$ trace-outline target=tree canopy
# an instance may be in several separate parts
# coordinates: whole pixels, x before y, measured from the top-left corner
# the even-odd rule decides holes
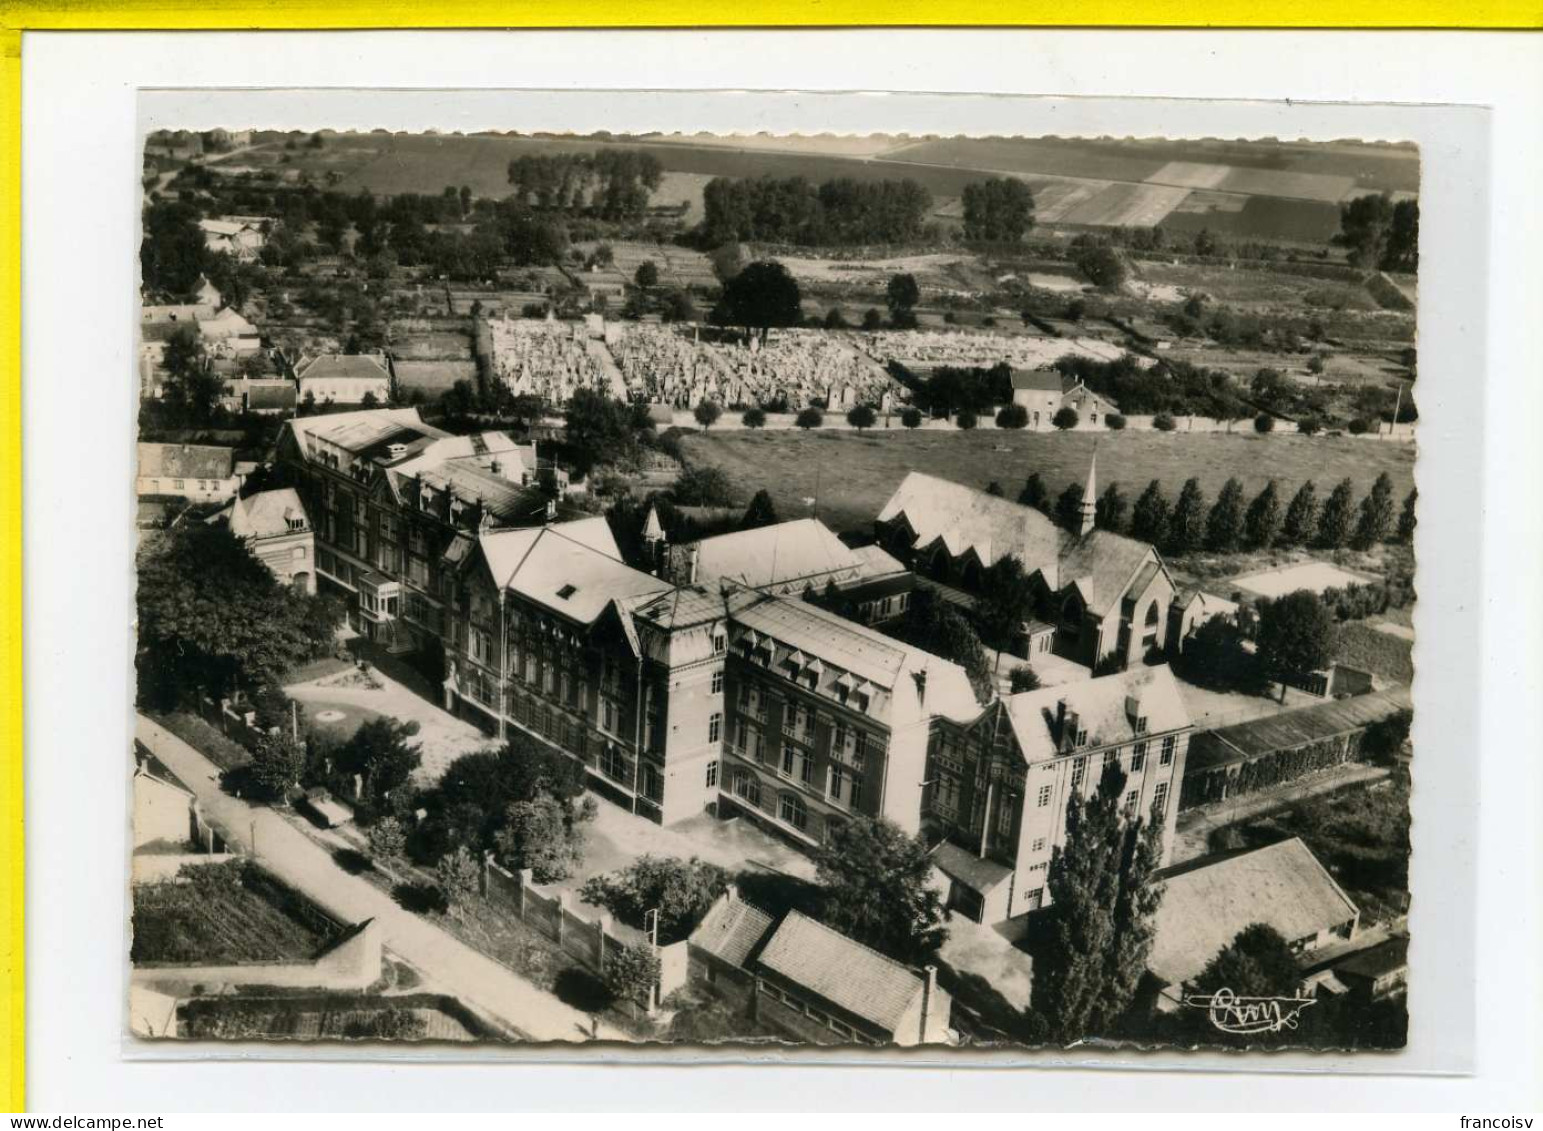
[[[688,860],[644,854],[616,872],[591,877],[583,886],[581,896],[586,902],[604,907],[621,921],[641,930],[648,912],[658,911],[658,944],[667,945],[687,937],[697,926],[712,904],[727,888],[729,874],[717,865],[693,857]]]
[[[770,328],[798,326],[802,323],[801,296],[798,284],[784,265],[775,261],[757,261],[748,265],[725,284],[718,311],[722,323],[757,331],[764,342]]]
[[[971,242],[1016,243],[1033,227],[1035,203],[1032,191],[1027,183],[1017,178],[998,177],[968,184],[963,189],[962,197],[964,238]]]
[[[856,816],[832,831],[817,857],[817,879],[821,887],[821,919],[833,928],[903,962],[915,964],[931,959],[947,937],[942,902],[931,881],[933,864],[927,844],[921,838],[909,836],[890,820]]]
[[[1303,675],[1326,668],[1334,658],[1335,636],[1333,617],[1318,595],[1308,590],[1299,590],[1274,600],[1260,602],[1257,642],[1259,658],[1273,675],[1283,679]]]
[[[931,193],[910,178],[872,181],[839,178],[816,184],[803,176],[783,178],[714,178],[703,188],[703,239],[714,244],[743,241],[803,245],[851,245],[904,243],[918,241],[932,206]]]
[[[325,653],[334,645],[334,634],[344,615],[337,602],[286,586],[227,528],[193,521],[145,539],[139,553],[137,603],[139,623],[136,658],[139,704],[164,709],[201,690],[218,696],[237,688],[251,689],[279,681],[285,671]]]

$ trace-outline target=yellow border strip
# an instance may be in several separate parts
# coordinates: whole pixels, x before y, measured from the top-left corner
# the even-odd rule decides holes
[[[998,0],[742,0],[730,6],[718,0],[560,0],[519,4],[489,0],[454,0],[429,6],[417,0],[248,0],[193,4],[183,0],[0,0],[0,1106],[20,1112],[25,1101],[22,764],[21,277],[20,205],[22,32],[28,30],[471,28],[613,27],[1066,26],[1069,8],[1043,0],[1006,7]],[[1543,29],[1543,0],[1273,0],[1083,0],[1072,12],[1079,27],[1399,28]]]
[[[21,391],[20,274],[21,122],[20,118],[21,32],[0,29],[0,1105],[8,1111],[21,1111],[24,1098],[24,996],[22,742],[22,648]]]
[[[239,0],[198,5],[171,0],[0,0],[0,26],[22,29],[252,29],[625,27],[968,26],[1411,28],[1543,28],[1543,0],[1275,0],[1266,4],[1241,0],[1085,0],[1073,6],[1041,0],[1004,5],[1000,0],[741,0],[731,5],[718,0],[564,0],[542,3],[512,3],[507,0],[455,0],[431,5],[415,0]]]

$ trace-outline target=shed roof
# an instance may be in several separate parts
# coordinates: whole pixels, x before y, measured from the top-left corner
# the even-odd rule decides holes
[[[1191,769],[1205,769],[1244,761],[1280,750],[1291,749],[1356,731],[1413,707],[1409,688],[1402,687],[1291,710],[1199,734],[1192,743],[1187,765]]]
[[[690,937],[691,944],[737,966],[744,967],[755,950],[772,930],[773,918],[769,914],[729,893],[725,893],[714,904]]]
[[[760,965],[893,1035],[906,1013],[924,990],[924,980],[905,966],[794,910],[781,923],[760,957]]]
[[[1167,984],[1190,981],[1246,927],[1259,922],[1276,929],[1289,943],[1357,918],[1358,909],[1300,838],[1291,838],[1264,847],[1182,865],[1160,874],[1166,888],[1156,918],[1156,933],[1148,968]]]

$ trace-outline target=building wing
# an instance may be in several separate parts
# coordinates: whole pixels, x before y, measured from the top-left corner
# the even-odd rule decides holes
[[[877,1026],[893,1034],[925,987],[921,978],[905,966],[794,910],[787,915],[760,956],[759,965],[842,1009]]]

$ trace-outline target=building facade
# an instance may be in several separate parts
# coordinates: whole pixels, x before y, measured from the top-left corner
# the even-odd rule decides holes
[[[251,550],[281,582],[313,595],[317,587],[315,568],[316,551],[314,531],[298,492],[291,488],[255,493],[244,499],[238,497],[226,513],[232,533],[245,541]]]
[[[136,491],[139,497],[180,498],[192,503],[224,503],[236,497],[242,479],[235,471],[234,449],[216,446],[154,443],[138,443],[137,448],[137,468]]]
[[[999,923],[1049,906],[1048,869],[1054,849],[1065,844],[1068,801],[1093,796],[1107,767],[1116,766],[1126,775],[1120,806],[1127,819],[1162,822],[1164,864],[1170,852],[1192,723],[1168,667],[1143,667],[1085,682],[1021,693],[996,701],[964,725],[941,720],[932,739],[922,820],[928,837],[938,839],[934,862],[949,881],[948,906],[981,923]]]

